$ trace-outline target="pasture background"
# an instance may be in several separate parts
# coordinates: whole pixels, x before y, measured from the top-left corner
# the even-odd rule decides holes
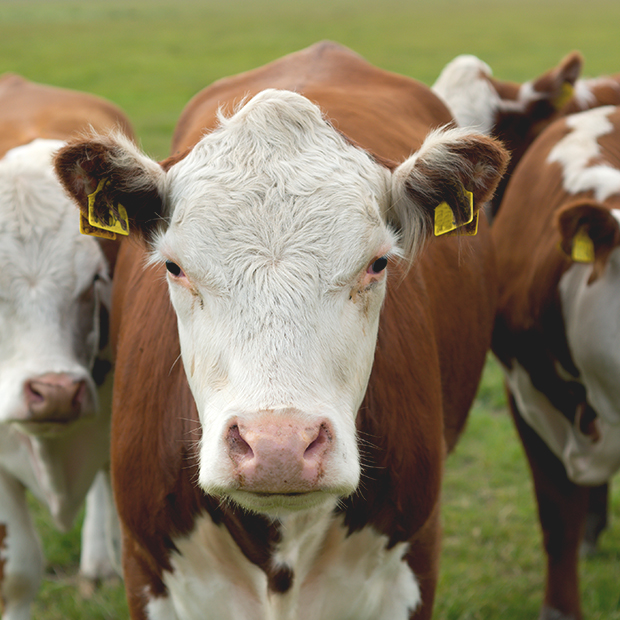
[[[119,104],[131,118],[145,150],[158,159],[166,158],[174,125],[185,103],[199,90],[220,77],[248,70],[322,39],[334,39],[350,47],[378,66],[432,83],[444,65],[459,53],[474,53],[490,64],[498,78],[525,81],[556,65],[565,54],[576,48],[585,55],[585,76],[620,72],[620,3],[615,0],[418,0],[263,0],[255,3],[250,0],[114,0],[108,1],[0,0],[0,72],[13,71],[35,81],[97,93]],[[465,436],[448,462],[444,495],[445,539],[435,616],[439,620],[536,619],[542,595],[543,561],[530,481],[524,458],[506,411],[498,367],[490,360]],[[127,617],[123,587],[117,583],[105,584],[89,599],[81,595],[75,575],[79,558],[79,529],[64,535],[53,534],[45,514],[39,510],[37,516],[49,561],[45,583],[36,604],[34,620],[113,619]],[[602,537],[600,555],[582,564],[585,615],[588,619],[620,620],[620,493],[614,489],[611,530]]]

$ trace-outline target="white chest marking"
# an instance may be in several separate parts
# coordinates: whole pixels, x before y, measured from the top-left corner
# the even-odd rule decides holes
[[[552,405],[545,395],[534,387],[527,371],[512,359],[512,369],[504,369],[509,387],[514,396],[520,413],[525,420],[545,442],[554,454],[563,462],[569,478],[577,484],[588,485],[599,485],[609,480],[620,467],[620,426],[611,425],[601,418],[596,419],[600,430],[601,439],[596,442],[581,433],[578,427],[572,425],[566,417]]]
[[[170,598],[154,598],[148,604],[147,613],[150,620],[405,620],[420,602],[420,591],[415,577],[404,559],[408,545],[402,542],[391,549],[386,548],[387,538],[369,527],[348,537],[340,519],[323,510],[323,514],[294,516],[285,518],[281,541],[274,552],[274,564],[287,564],[294,574],[292,587],[284,594],[270,593],[264,572],[247,560],[225,528],[214,524],[209,516],[200,517],[194,530],[188,537],[174,541],[180,551],[171,559],[175,571],[163,574]]]
[[[591,165],[592,161],[601,157],[601,149],[597,139],[612,132],[614,128],[608,117],[611,112],[616,108],[612,106],[605,106],[567,117],[566,123],[573,130],[556,144],[548,156],[548,163],[558,162],[562,167],[563,171],[564,188],[571,194],[589,191],[593,191],[597,200],[602,201],[611,195],[620,192],[620,170],[606,164]]]

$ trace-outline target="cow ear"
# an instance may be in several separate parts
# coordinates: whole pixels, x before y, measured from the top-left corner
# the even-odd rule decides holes
[[[556,215],[556,225],[560,233],[560,247],[574,262],[593,263],[593,268],[588,283],[592,283],[601,276],[607,263],[608,258],[613,249],[620,245],[620,225],[609,209],[595,201],[581,201],[566,205],[559,210]]]
[[[57,152],[54,161],[55,171],[65,189],[80,208],[82,230],[87,233],[114,239],[115,231],[121,234],[136,234],[150,242],[157,227],[161,226],[165,218],[163,195],[165,173],[159,164],[142,153],[131,140],[121,133],[106,135],[95,135],[71,141]]]
[[[539,99],[548,101],[556,111],[563,108],[573,96],[574,88],[575,83],[580,76],[583,65],[583,57],[579,52],[573,51],[562,59],[558,66],[548,71],[532,82],[532,87],[536,94],[539,95]]]
[[[434,130],[430,133],[418,151],[394,170],[392,177],[392,203],[386,215],[387,221],[399,232],[401,245],[406,257],[412,261],[423,241],[434,230],[437,235],[439,213],[447,209],[455,229],[466,225],[492,195],[508,165],[509,155],[500,142],[492,138],[463,129]]]

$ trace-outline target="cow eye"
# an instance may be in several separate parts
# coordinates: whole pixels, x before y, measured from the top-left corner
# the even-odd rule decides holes
[[[386,255],[375,260],[370,266],[368,270],[370,274],[378,274],[385,270],[388,264],[388,260]]]
[[[170,273],[174,276],[177,277],[184,275],[182,270],[179,265],[171,261],[167,260],[165,264],[168,271]]]

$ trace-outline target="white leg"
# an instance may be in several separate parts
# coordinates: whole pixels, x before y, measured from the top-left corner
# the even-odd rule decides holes
[[[117,515],[112,496],[109,472],[101,470],[97,474],[87,495],[86,500],[85,518],[82,529],[82,538],[80,568],[80,575],[92,580],[109,577],[120,573],[120,529]]]
[[[43,569],[43,556],[38,536],[34,528],[26,502],[25,487],[11,475],[0,467],[0,610],[3,606],[2,620],[29,620],[31,604],[37,593],[42,579]]]

